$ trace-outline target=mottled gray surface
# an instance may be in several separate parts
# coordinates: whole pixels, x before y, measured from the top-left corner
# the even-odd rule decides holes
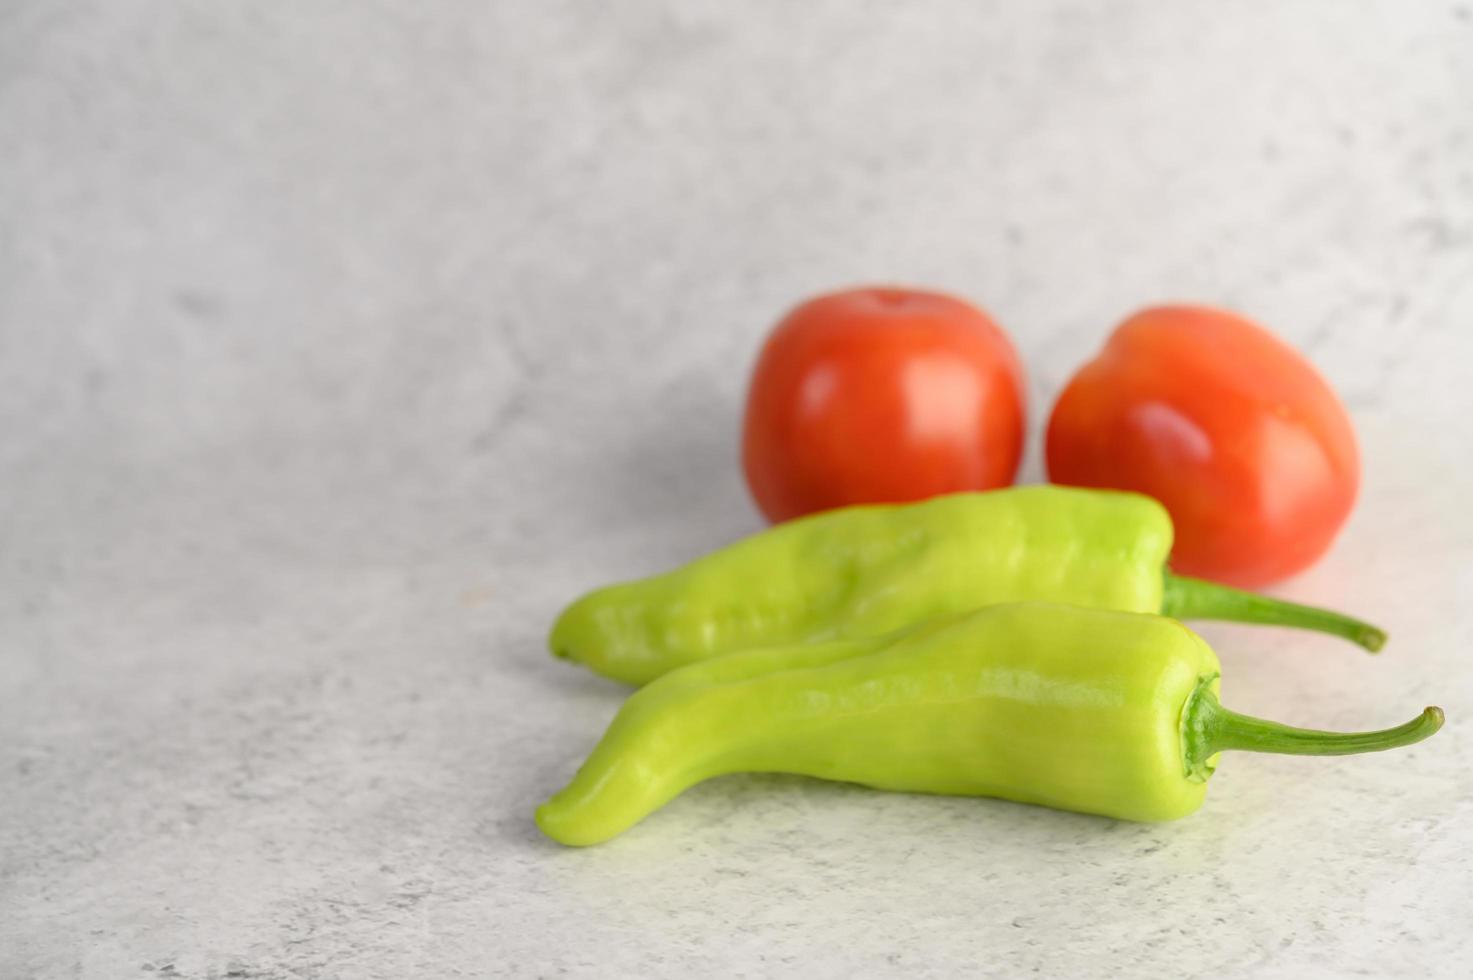
[[[838,975],[1465,976],[1473,947],[1473,516],[1473,16],[1467,3],[495,3],[199,3],[3,0],[0,25],[0,978]],[[1238,708],[1327,728],[1392,724],[1435,702],[1451,719],[1437,739],[1399,755],[1342,760],[1228,759],[1201,814],[1172,826],[1134,826],[994,802],[905,797],[779,777],[731,777],[695,790],[615,844],[577,852],[541,840],[529,814],[589,749],[622,691],[544,655],[541,636],[560,603],[590,584],[659,568],[758,526],[733,459],[743,376],[766,324],[806,292],[874,278],[933,284],[978,299],[1012,331],[1029,367],[1035,431],[1068,373],[1130,308],[1165,298],[1202,299],[1248,310],[1311,353],[1353,408],[1367,464],[1363,501],[1331,557],[1284,592],[1373,614],[1395,637],[1379,660],[1325,638],[1213,628]]]

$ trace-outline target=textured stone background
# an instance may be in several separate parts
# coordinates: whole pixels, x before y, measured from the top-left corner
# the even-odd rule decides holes
[[[1473,422],[1473,11],[1466,2],[893,3],[197,2],[0,2],[0,978],[874,975],[1466,976],[1473,888]],[[1238,709],[1331,728],[1391,724],[1440,702],[1451,720],[1436,740],[1397,755],[1336,760],[1230,758],[1201,814],[1173,826],[1132,826],[994,802],[903,797],[782,777],[734,777],[701,787],[611,846],[570,852],[539,838],[529,811],[570,772],[617,706],[621,689],[547,658],[541,638],[558,605],[586,586],[663,567],[758,526],[733,459],[743,377],[766,325],[813,290],[875,279],[933,284],[977,299],[1012,331],[1030,369],[1035,434],[1061,382],[1131,308],[1168,297],[1235,305],[1269,323],[1316,359],[1356,414],[1367,470],[1362,504],[1331,557],[1283,591],[1371,614],[1395,636],[1379,660],[1322,637],[1212,628]]]

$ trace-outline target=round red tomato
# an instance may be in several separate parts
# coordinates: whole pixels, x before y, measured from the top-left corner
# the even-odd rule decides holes
[[[794,309],[776,326],[762,350],[751,381],[745,418],[743,461],[748,484],[760,508],[772,522],[850,504],[909,501],[949,492],[995,488],[1012,483],[1019,463],[1024,433],[1024,389],[1017,357],[1006,335],[980,310],[957,299],[936,293],[894,288],[864,288],[817,297]]]
[[[1171,564],[1176,571],[1242,586],[1265,585],[1306,568],[1325,552],[1353,506],[1359,483],[1358,452],[1349,417],[1333,391],[1300,354],[1251,321],[1232,313],[1200,307],[1177,306],[1148,309],[1129,318],[1111,336],[1102,353],[1074,376],[1055,405],[1046,435],[1049,478],[1057,483],[1134,490],[1156,497],[1170,510],[1177,531]]]

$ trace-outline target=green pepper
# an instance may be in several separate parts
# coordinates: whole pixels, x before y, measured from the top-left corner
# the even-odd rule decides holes
[[[675,668],[722,653],[758,646],[882,634],[937,616],[1005,602],[1037,600],[1172,616],[1288,625],[1340,635],[1374,651],[1385,642],[1381,630],[1341,614],[1286,602],[1163,571],[1174,537],[1169,513],[1153,498],[1131,493],[1048,486],[1032,486],[991,492],[954,494],[914,504],[861,506],[826,512],[772,527],[665,574],[599,589],[575,601],[556,621],[548,642],[553,652],[612,678],[641,685]]]
[[[1398,728],[1356,735],[1300,730],[1234,713],[1219,704],[1219,661],[1205,642],[1174,619],[1038,602],[996,606],[915,626],[888,636],[751,650],[719,657],[672,672],[632,694],[570,784],[537,810],[536,821],[545,834],[567,845],[589,845],[618,835],[695,783],[721,774],[745,771],[782,772],[853,782],[887,790],[1002,798],[1141,822],[1183,817],[1199,808],[1222,749],[1326,756],[1376,751],[1418,742],[1438,730],[1444,717],[1436,707]]]

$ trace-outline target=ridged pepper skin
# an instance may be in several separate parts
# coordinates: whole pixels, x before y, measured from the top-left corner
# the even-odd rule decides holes
[[[641,685],[673,669],[716,655],[757,646],[882,634],[935,617],[999,603],[1038,600],[1126,611],[1290,623],[1345,634],[1368,646],[1380,644],[1379,631],[1343,617],[1187,579],[1166,577],[1164,567],[1172,546],[1172,524],[1166,510],[1153,499],[1135,493],[1045,486],[1031,486],[990,492],[952,494],[913,504],[859,506],[817,514],[767,529],[667,573],[594,591],[573,603],[558,618],[548,639],[551,652],[618,680]],[[1345,631],[1347,625],[1379,637],[1370,641]]]
[[[1023,604],[992,607],[893,636],[737,653],[677,671],[633,694],[573,782],[538,811],[538,823],[549,836],[566,844],[595,844],[621,832],[690,786],[723,773],[750,771],[794,773],[900,791],[1001,798],[1134,820],[1166,820],[1190,814],[1202,804],[1206,782],[1185,777],[1180,728],[1182,707],[1200,681],[1218,674],[1218,660],[1204,642],[1176,621],[1121,613]]]
[[[1395,731],[1357,735],[1309,732],[1235,715],[1217,704],[1219,661],[1206,643],[1180,623],[1162,617],[1039,603],[1001,605],[933,621],[887,636],[758,649],[722,656],[672,672],[631,695],[572,782],[536,811],[538,826],[564,845],[590,845],[615,837],[696,783],[726,773],[749,771],[793,773],[899,791],[993,797],[1138,821],[1171,821],[1200,807],[1219,747],[1318,754],[1372,751],[1425,738],[1442,722],[1437,708]]]

